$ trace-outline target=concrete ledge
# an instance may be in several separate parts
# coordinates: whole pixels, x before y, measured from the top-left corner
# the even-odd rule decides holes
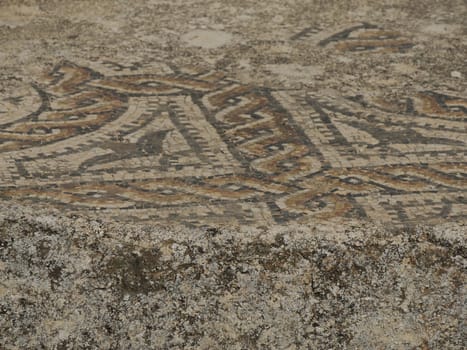
[[[368,224],[334,227],[332,232],[312,227],[272,228],[268,231],[240,232],[211,228],[206,230],[181,228],[168,230],[142,225],[125,225],[79,217],[63,217],[57,213],[10,205],[0,207],[0,334],[0,347],[7,349],[69,349],[88,348],[111,349],[304,349],[350,348],[355,349],[462,349],[462,311],[465,304],[466,226],[457,224],[390,230]]]

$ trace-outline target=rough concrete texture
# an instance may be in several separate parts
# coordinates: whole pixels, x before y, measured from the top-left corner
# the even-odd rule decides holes
[[[466,245],[464,227],[446,225],[394,231],[384,230],[368,224],[354,227],[302,227],[294,229],[277,228],[264,232],[240,232],[212,229],[204,231],[183,229],[169,231],[151,226],[124,225],[62,216],[59,212],[47,214],[19,207],[4,208],[0,221],[0,271],[3,277],[0,283],[0,345],[5,349],[301,349],[462,349],[465,345]]]
[[[467,92],[467,6],[464,0],[349,0],[229,1],[211,0],[142,0],[126,1],[0,0],[0,349],[465,349],[466,290]]]

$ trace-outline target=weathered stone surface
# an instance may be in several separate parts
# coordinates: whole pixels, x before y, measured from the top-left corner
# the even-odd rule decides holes
[[[165,229],[152,226],[125,225],[73,217],[64,218],[57,212],[49,214],[16,207],[3,209],[0,219],[0,314],[0,347],[7,349],[36,349],[40,348],[159,349],[340,349],[462,349],[465,343],[465,289],[467,254],[464,226],[447,225],[390,231],[370,225],[355,227],[334,226],[285,228],[245,232],[211,229]]]

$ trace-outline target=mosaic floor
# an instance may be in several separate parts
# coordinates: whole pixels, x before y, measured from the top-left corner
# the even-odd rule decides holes
[[[372,100],[362,96],[328,96],[305,90],[274,90],[238,83],[218,71],[194,71],[171,68],[164,72],[149,73],[139,66],[125,68],[115,64],[90,62],[86,67],[64,60],[36,85],[27,86],[18,94],[4,99],[0,128],[0,196],[5,199],[47,203],[75,211],[100,209],[109,212],[112,216],[163,221],[175,220],[194,225],[219,222],[251,225],[338,218],[367,218],[385,222],[400,222],[462,217],[467,211],[465,195],[467,178],[465,119],[467,115],[467,99],[434,91],[424,91],[397,101]]]
[[[32,77],[32,82],[20,84],[0,94],[0,199],[32,204],[47,204],[71,212],[95,213],[126,221],[152,221],[164,224],[176,222],[191,226],[217,225],[264,226],[280,224],[359,219],[396,224],[465,219],[467,214],[467,136],[466,132],[467,96],[442,89],[422,89],[392,98],[386,98],[364,91],[345,94],[303,86],[271,87],[261,83],[243,82],[229,75],[227,70],[146,60],[124,62],[101,59],[59,59],[46,74]],[[407,35],[366,22],[326,28],[308,27],[299,29],[280,43],[294,45],[303,41],[317,50],[355,55],[365,54],[398,55],[411,50],[418,43]]]

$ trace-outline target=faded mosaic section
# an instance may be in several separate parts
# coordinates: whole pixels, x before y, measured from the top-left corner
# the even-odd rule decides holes
[[[4,52],[35,52],[10,60],[9,83],[0,83],[0,198],[28,203],[46,203],[71,211],[134,221],[153,220],[162,224],[263,226],[281,224],[364,219],[396,224],[466,219],[465,130],[466,102],[463,76],[461,28],[436,6],[427,13],[426,6],[387,7],[380,13],[367,8],[340,16],[358,5],[342,3],[335,10],[324,4],[305,3],[287,6],[275,1],[246,10],[246,6],[218,6],[206,11],[204,4],[193,3],[186,14],[184,4],[136,1],[122,18],[113,3],[104,1],[98,9],[84,2],[72,5],[6,6],[0,18],[0,25],[12,40],[1,45]],[[56,24],[39,34],[42,44],[32,47],[31,38],[15,34],[16,28],[32,28],[39,20]],[[36,62],[56,62],[56,52],[73,59],[59,63],[44,78],[37,75]],[[452,1],[445,5],[454,13],[463,8]],[[420,23],[401,19],[403,15],[420,16]],[[21,68],[35,78],[21,80]]]
[[[172,67],[164,64],[140,64],[126,65],[103,61],[74,62],[62,61],[48,74],[37,79],[37,84],[24,85],[2,97],[0,116],[0,198],[28,203],[47,203],[70,212],[100,213],[121,220],[154,220],[160,223],[179,223],[196,226],[223,224],[260,227],[272,224],[305,223],[321,220],[364,219],[395,224],[437,221],[441,219],[465,219],[467,211],[465,195],[467,188],[466,136],[467,98],[442,91],[425,91],[393,101],[368,95],[340,96],[302,89],[278,90],[243,84],[227,77],[222,71]],[[412,44],[397,34],[364,24],[331,35],[317,43],[323,46],[333,45],[339,50],[407,50]],[[311,30],[296,34],[291,40],[308,40]]]

